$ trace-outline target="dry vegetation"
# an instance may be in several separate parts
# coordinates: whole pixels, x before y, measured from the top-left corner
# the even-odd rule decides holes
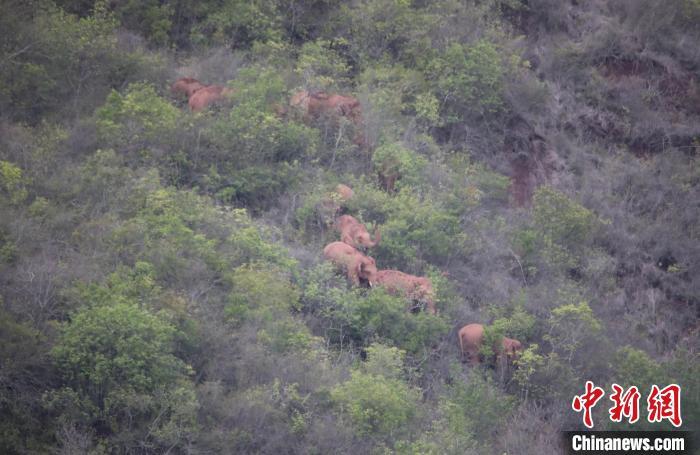
[[[141,454],[279,453],[558,454],[559,431],[583,426],[569,404],[588,378],[603,387],[678,383],[682,386],[684,428],[700,426],[700,157],[700,3],[696,0],[559,1],[555,0],[263,0],[181,1],[0,0],[0,357],[0,453]],[[381,267],[432,278],[439,314],[409,313],[405,299],[380,289],[351,286],[322,259],[322,248],[339,237],[328,223],[328,195],[341,182],[354,190],[342,209],[382,235],[371,253]],[[485,324],[487,340],[506,335],[524,342],[522,357],[510,368],[461,364],[456,332],[467,323]],[[304,117],[287,110],[288,99],[300,90],[345,94],[360,101],[362,117]],[[181,76],[231,88],[227,101],[194,114],[169,88]],[[604,405],[595,409],[596,428],[615,428]],[[666,428],[639,421],[633,428]]]

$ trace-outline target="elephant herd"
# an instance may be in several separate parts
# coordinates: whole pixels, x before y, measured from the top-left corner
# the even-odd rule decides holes
[[[411,275],[397,270],[378,270],[375,260],[361,251],[378,245],[381,238],[379,231],[375,231],[374,241],[364,225],[350,215],[342,215],[336,218],[334,225],[340,236],[340,241],[330,243],[323,250],[324,257],[346,273],[348,278],[354,285],[359,286],[365,283],[371,287],[380,286],[386,289],[390,294],[402,296],[412,303],[414,308],[424,307],[429,314],[436,314],[435,295],[432,284],[429,278]],[[342,201],[346,201],[353,196],[352,190],[345,185],[340,184],[336,189],[336,197]]]
[[[330,243],[323,250],[324,258],[346,273],[349,280],[356,286],[364,285],[384,287],[390,294],[402,296],[411,303],[411,310],[423,308],[430,314],[437,314],[434,289],[429,278],[411,275],[397,270],[378,270],[375,260],[362,252],[379,244],[381,237],[379,231],[375,230],[374,241],[364,225],[350,215],[339,215],[343,203],[352,198],[355,192],[347,185],[339,184],[333,195],[322,202],[324,211],[330,215],[328,221],[334,220],[333,225],[340,235],[340,241]],[[342,117],[346,119],[353,125],[355,134],[353,142],[362,148],[366,147],[361,107],[357,98],[338,94],[300,90],[293,94],[289,101],[289,108],[300,114],[303,121],[308,124],[325,117],[336,122]],[[223,101],[234,90],[218,85],[205,85],[193,78],[180,78],[170,87],[173,94],[187,97],[191,112],[199,112],[216,103]],[[480,324],[467,324],[458,331],[458,341],[462,359],[472,365],[481,363],[480,354],[484,336],[484,327]],[[497,362],[516,360],[522,350],[522,345],[519,341],[504,337],[492,347]],[[288,114],[288,107],[277,106],[276,112],[281,118]]]
[[[340,235],[340,241],[330,243],[323,250],[324,258],[346,273],[348,278],[356,287],[366,283],[369,287],[379,286],[384,287],[390,294],[402,296],[412,304],[412,309],[424,307],[427,313],[436,314],[435,295],[432,284],[429,278],[411,275],[397,270],[378,270],[376,262],[372,257],[366,255],[361,251],[377,246],[381,238],[379,230],[375,230],[374,241],[365,226],[352,216],[346,214],[336,217],[334,226]],[[480,353],[484,338],[484,325],[472,323],[464,326],[458,332],[458,339],[462,360],[472,365],[481,363]],[[517,359],[523,348],[518,340],[504,337],[492,347],[497,364],[505,361],[509,364]],[[340,211],[343,203],[353,197],[354,193],[352,189],[345,185],[339,183],[333,195],[325,200],[337,216]]]
[[[324,116],[336,121],[342,117],[348,120],[353,126],[356,131],[352,142],[365,149],[367,141],[364,136],[363,119],[360,103],[355,97],[331,93],[321,92],[310,92],[306,90],[299,90],[290,97],[289,107],[296,112],[300,113],[303,121],[308,124],[318,120]],[[212,105],[225,100],[228,95],[233,93],[232,89],[217,85],[205,85],[196,79],[189,77],[178,79],[171,87],[171,92],[176,96],[185,96],[188,100],[188,106],[192,112],[200,112]],[[277,114],[282,117],[286,116],[288,112],[287,107],[277,106],[275,110]]]

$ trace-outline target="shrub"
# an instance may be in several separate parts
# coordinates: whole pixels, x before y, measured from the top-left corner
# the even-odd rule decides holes
[[[362,63],[380,60],[388,56],[399,56],[409,38],[412,30],[416,30],[422,16],[413,13],[410,2],[401,0],[364,0],[356,5],[343,7],[339,19],[349,25],[341,30],[353,53]]]
[[[2,196],[2,200],[7,200],[11,205],[16,205],[24,201],[27,196],[27,191],[25,187],[26,183],[22,176],[22,170],[17,166],[7,161],[0,160],[0,196]]]
[[[448,387],[447,392],[440,403],[441,425],[450,436],[459,440],[466,439],[465,443],[468,448],[471,444],[469,440],[473,438],[483,444],[489,443],[493,438],[497,430],[509,417],[514,408],[515,400],[498,390],[490,380],[486,379],[477,371],[473,371],[465,380],[458,380]],[[477,408],[479,412],[474,412]]]
[[[257,42],[280,42],[282,37],[280,16],[276,2],[267,0],[257,0],[252,2],[239,0],[232,0],[221,4],[212,2],[207,10],[204,19],[192,26],[191,41],[196,45],[203,45],[207,44],[224,45],[236,48],[246,48]]]
[[[408,310],[410,303],[402,297],[388,295],[383,288],[378,287],[365,291],[353,289],[347,290],[344,278],[336,276],[332,267],[327,264],[322,264],[306,273],[303,279],[302,303],[305,309],[320,318],[319,322],[325,329],[324,336],[336,345],[346,345],[350,342],[363,347],[377,340],[393,345],[412,354],[420,354],[431,348],[449,329],[443,318],[422,312],[417,314],[411,314]]]
[[[447,263],[452,255],[465,252],[466,234],[462,231],[458,216],[442,207],[438,201],[431,199],[420,200],[416,194],[406,187],[389,201],[385,210],[387,214],[387,221],[381,225],[382,239],[374,256],[386,266],[398,267],[402,269],[420,268],[424,260],[437,264]]]
[[[267,164],[279,161],[291,161],[314,156],[318,145],[318,131],[293,121],[284,121],[274,111],[274,107],[280,105],[287,97],[284,81],[278,71],[268,68],[255,66],[241,70],[231,87],[234,91],[234,106],[223,115],[218,116],[211,126],[204,130],[205,137],[212,142],[216,154],[211,161],[218,165],[218,171],[223,175],[227,175],[240,168],[256,164]]]
[[[442,116],[447,124],[452,124],[462,120],[463,115],[481,117],[498,113],[504,106],[503,100],[504,78],[506,69],[501,59],[500,52],[494,44],[483,39],[471,45],[453,43],[439,56],[430,62],[427,69],[427,79],[433,81],[435,93],[438,99],[444,100]]]
[[[190,369],[182,361],[173,355],[175,328],[161,316],[152,314],[134,302],[118,301],[103,305],[86,305],[79,309],[68,323],[62,326],[58,342],[51,352],[67,388],[48,394],[47,401],[48,406],[61,412],[73,412],[63,408],[62,402],[66,397],[81,403],[77,409],[84,409],[89,420],[85,423],[97,425],[109,430],[111,434],[123,438],[133,431],[143,437],[149,426],[160,413],[156,428],[164,430],[166,425],[175,423],[170,417],[177,419],[177,408],[183,404],[172,401],[177,396],[181,399],[180,391],[192,387],[187,378]],[[191,412],[197,407],[191,407],[189,421],[193,418]],[[194,396],[189,393],[189,400],[194,400]],[[125,445],[131,442],[121,440]]]
[[[523,302],[515,302],[517,303],[509,308],[501,309],[497,307],[492,312],[497,318],[489,325],[484,327],[484,340],[482,345],[481,352],[487,359],[496,354],[493,350],[493,347],[498,345],[504,336],[517,339],[522,343],[533,335],[535,324],[535,317],[526,312],[523,307]]]
[[[301,77],[304,88],[311,91],[324,90],[337,90],[339,87],[346,86],[348,82],[349,65],[335,50],[331,48],[331,43],[326,40],[319,40],[305,43],[301,48],[299,57],[296,65],[295,72]]]
[[[107,146],[130,152],[138,151],[151,145],[174,146],[175,133],[180,125],[181,112],[169,102],[158,95],[152,85],[145,83],[133,83],[127,87],[123,95],[113,90],[108,97],[105,104],[96,111],[98,132],[102,140]]]
[[[564,362],[556,352],[551,352],[547,354],[540,354],[539,344],[531,344],[523,352],[517,362],[517,368],[513,374],[513,381],[520,389],[521,396],[526,400],[533,400],[537,403],[541,403],[545,405],[570,400],[576,388],[580,386],[579,377],[574,369],[568,363]]]
[[[375,345],[370,352],[388,362],[382,365],[379,359],[370,360],[369,371],[354,370],[348,380],[338,385],[331,390],[331,397],[338,406],[341,413],[348,416],[361,436],[376,436],[382,438],[395,437],[396,434],[407,432],[407,426],[418,413],[418,402],[420,398],[420,392],[400,379],[398,371],[402,364],[400,350],[387,350]],[[388,376],[383,375],[388,372]]]
[[[289,281],[281,273],[248,264],[238,267],[232,274],[230,278],[233,288],[229,296],[225,312],[230,320],[238,325],[249,319],[269,322],[288,315],[291,309],[298,309],[299,293]]]
[[[599,225],[599,221],[594,213],[572,200],[562,193],[548,187],[541,187],[536,190],[533,200],[533,216],[534,228],[537,232],[538,247],[544,257],[552,266],[566,270],[577,269],[581,266],[582,257],[586,251],[586,247],[590,245],[595,230]],[[530,251],[534,253],[532,249],[530,244]]]
[[[665,375],[662,366],[652,359],[644,352],[629,346],[624,346],[617,351],[613,360],[614,370],[612,380],[625,388],[635,385],[642,391],[646,391],[650,390],[651,385],[660,383],[663,379]]]
[[[599,337],[602,329],[602,326],[593,313],[587,302],[583,301],[578,304],[571,304],[563,305],[552,310],[548,322],[549,329],[547,334],[544,338],[551,343],[554,350],[563,354],[564,358],[571,364],[575,354],[581,352],[590,352],[583,348],[592,341]]]
[[[413,151],[405,147],[398,143],[387,143],[378,147],[372,154],[372,163],[382,182],[386,189],[391,191],[405,187],[415,190],[419,187],[421,174],[427,165],[427,160]]]
[[[300,182],[300,170],[297,163],[291,164],[283,162],[277,163],[251,166],[233,170],[225,171],[225,175],[220,175],[215,169],[211,169],[207,178],[207,187],[217,199],[226,204],[246,207],[254,213],[267,209],[276,203],[280,196]]]
[[[162,71],[162,60],[141,50],[128,50],[118,45],[116,32],[117,22],[112,14],[107,11],[103,2],[97,2],[93,13],[80,18],[66,13],[51,3],[44,3],[40,8],[33,4],[22,5],[11,3],[12,12],[8,14],[3,10],[2,16],[15,17],[19,22],[10,24],[9,54],[15,57],[13,64],[4,66],[4,76],[0,84],[0,106],[11,105],[13,118],[34,123],[44,114],[59,114],[76,116],[83,112],[90,111],[103,100],[110,87],[115,87],[134,78],[152,77]]]

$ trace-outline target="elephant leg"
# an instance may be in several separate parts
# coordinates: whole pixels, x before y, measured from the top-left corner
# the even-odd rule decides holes
[[[359,287],[360,285],[360,280],[358,274],[354,271],[354,267],[349,267],[348,270],[348,277],[354,285]]]

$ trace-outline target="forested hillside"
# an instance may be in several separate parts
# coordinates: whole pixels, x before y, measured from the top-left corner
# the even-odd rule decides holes
[[[608,396],[594,410],[595,429],[669,429],[670,422],[648,423],[645,397],[652,384],[682,387],[682,429],[700,428],[700,4],[699,0],[142,0],[0,0],[0,453],[121,454],[331,454],[559,454],[560,431],[584,428],[571,403],[589,380],[610,392],[612,383],[640,388],[642,417],[636,424],[610,422]],[[323,248],[342,239],[335,220],[342,215],[354,217],[371,233],[356,250],[373,258],[379,270],[397,270],[415,279],[405,289],[377,281],[370,263],[339,269]],[[470,355],[457,333],[466,324],[483,324],[483,341]],[[183,78],[198,79],[197,91],[175,86]],[[499,340],[520,341],[506,356]],[[204,100],[201,85],[216,91]]]

